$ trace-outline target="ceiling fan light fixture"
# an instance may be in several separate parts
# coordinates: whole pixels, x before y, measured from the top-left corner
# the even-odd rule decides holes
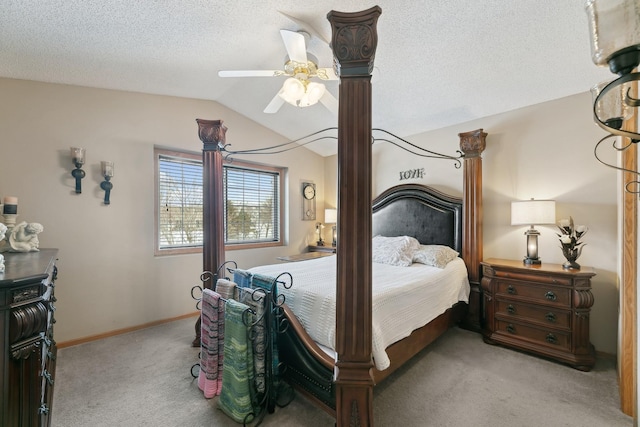
[[[324,94],[326,89],[324,84],[314,82],[310,82],[307,86],[305,95],[301,101],[301,104],[303,100],[308,104],[302,106],[308,106],[316,104]]]
[[[281,90],[279,94],[285,101],[293,105],[297,105],[297,101],[301,99],[305,94],[305,87],[303,83],[299,80],[295,78],[288,78],[284,83]]]
[[[325,85],[321,83],[311,82],[307,80],[301,80],[293,77],[287,79],[284,83],[278,95],[288,103],[294,106],[301,107],[307,107],[316,104],[323,96],[326,90]]]

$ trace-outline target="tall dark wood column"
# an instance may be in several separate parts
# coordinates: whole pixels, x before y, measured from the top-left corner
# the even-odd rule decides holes
[[[460,147],[464,155],[463,198],[463,222],[464,226],[462,238],[462,257],[466,264],[469,274],[469,279],[471,287],[471,293],[469,299],[469,311],[464,326],[469,329],[477,331],[481,330],[480,318],[481,314],[481,293],[480,282],[481,278],[480,263],[483,259],[483,248],[482,171],[482,153],[486,146],[486,134],[481,128],[470,132],[460,133]],[[476,218],[469,222],[468,218]]]
[[[376,22],[382,10],[377,6],[368,10],[354,13],[330,12],[327,17],[332,27],[332,47],[336,72],[340,77],[338,125],[338,226],[337,272],[336,337],[336,350],[338,354],[336,365],[336,416],[337,426],[373,426],[372,325],[372,279],[371,254],[372,228],[372,203],[371,166],[372,117],[371,75],[377,42]]]
[[[204,216],[203,221],[203,233],[204,237],[203,248],[203,271],[208,271],[215,274],[219,266],[225,262],[224,229],[223,167],[223,158],[220,148],[226,144],[226,127],[221,120],[210,120],[196,119],[198,126],[198,134],[203,144],[203,205]],[[193,343],[194,347],[200,345],[200,319],[196,324],[196,337]],[[211,282],[205,282],[204,286],[213,288],[217,277],[213,276]]]

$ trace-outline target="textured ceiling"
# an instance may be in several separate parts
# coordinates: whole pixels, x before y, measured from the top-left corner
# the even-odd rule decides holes
[[[320,129],[337,125],[337,117],[320,104],[302,109],[285,104],[275,115],[262,112],[284,82],[284,77],[219,78],[218,70],[259,69],[282,69],[286,53],[279,29],[300,30],[300,26],[279,11],[302,20],[325,39],[330,39],[330,26],[325,16],[331,10],[346,12],[362,11],[377,4],[383,10],[378,22],[378,42],[373,79],[373,124],[403,137],[587,91],[594,83],[614,77],[606,70],[591,63],[587,22],[582,0],[382,0],[375,3],[353,0],[303,2],[287,0],[237,1],[194,0],[3,0],[0,4],[0,76],[13,78],[213,100],[293,140]],[[312,36],[307,49],[318,58],[320,67],[331,67],[331,53],[327,44]],[[335,144],[314,143],[311,147],[323,155],[335,153]],[[327,82],[328,89],[337,97],[339,82]]]

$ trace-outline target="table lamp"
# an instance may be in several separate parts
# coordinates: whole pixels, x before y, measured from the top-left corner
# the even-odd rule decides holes
[[[511,225],[530,225],[530,228],[524,233],[527,237],[527,254],[523,261],[524,264],[541,264],[538,254],[538,237],[540,233],[534,229],[534,225],[555,224],[555,201],[551,200],[536,200],[532,199],[527,201],[519,201],[511,203]]]
[[[325,209],[325,223],[329,224],[333,224],[332,229],[332,246],[336,247],[337,243],[337,235],[336,231],[337,215],[337,209]]]

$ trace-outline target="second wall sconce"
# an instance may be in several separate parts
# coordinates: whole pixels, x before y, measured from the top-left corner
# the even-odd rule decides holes
[[[70,150],[72,160],[76,168],[70,173],[75,179],[75,193],[81,193],[81,181],[85,176],[85,172],[82,168],[82,166],[85,162],[85,148],[75,147],[71,147]]]
[[[105,206],[110,204],[110,192],[113,187],[113,185],[110,181],[114,174],[114,163],[111,161],[101,161],[102,174],[105,180],[100,184],[101,189],[105,191],[104,202]]]

